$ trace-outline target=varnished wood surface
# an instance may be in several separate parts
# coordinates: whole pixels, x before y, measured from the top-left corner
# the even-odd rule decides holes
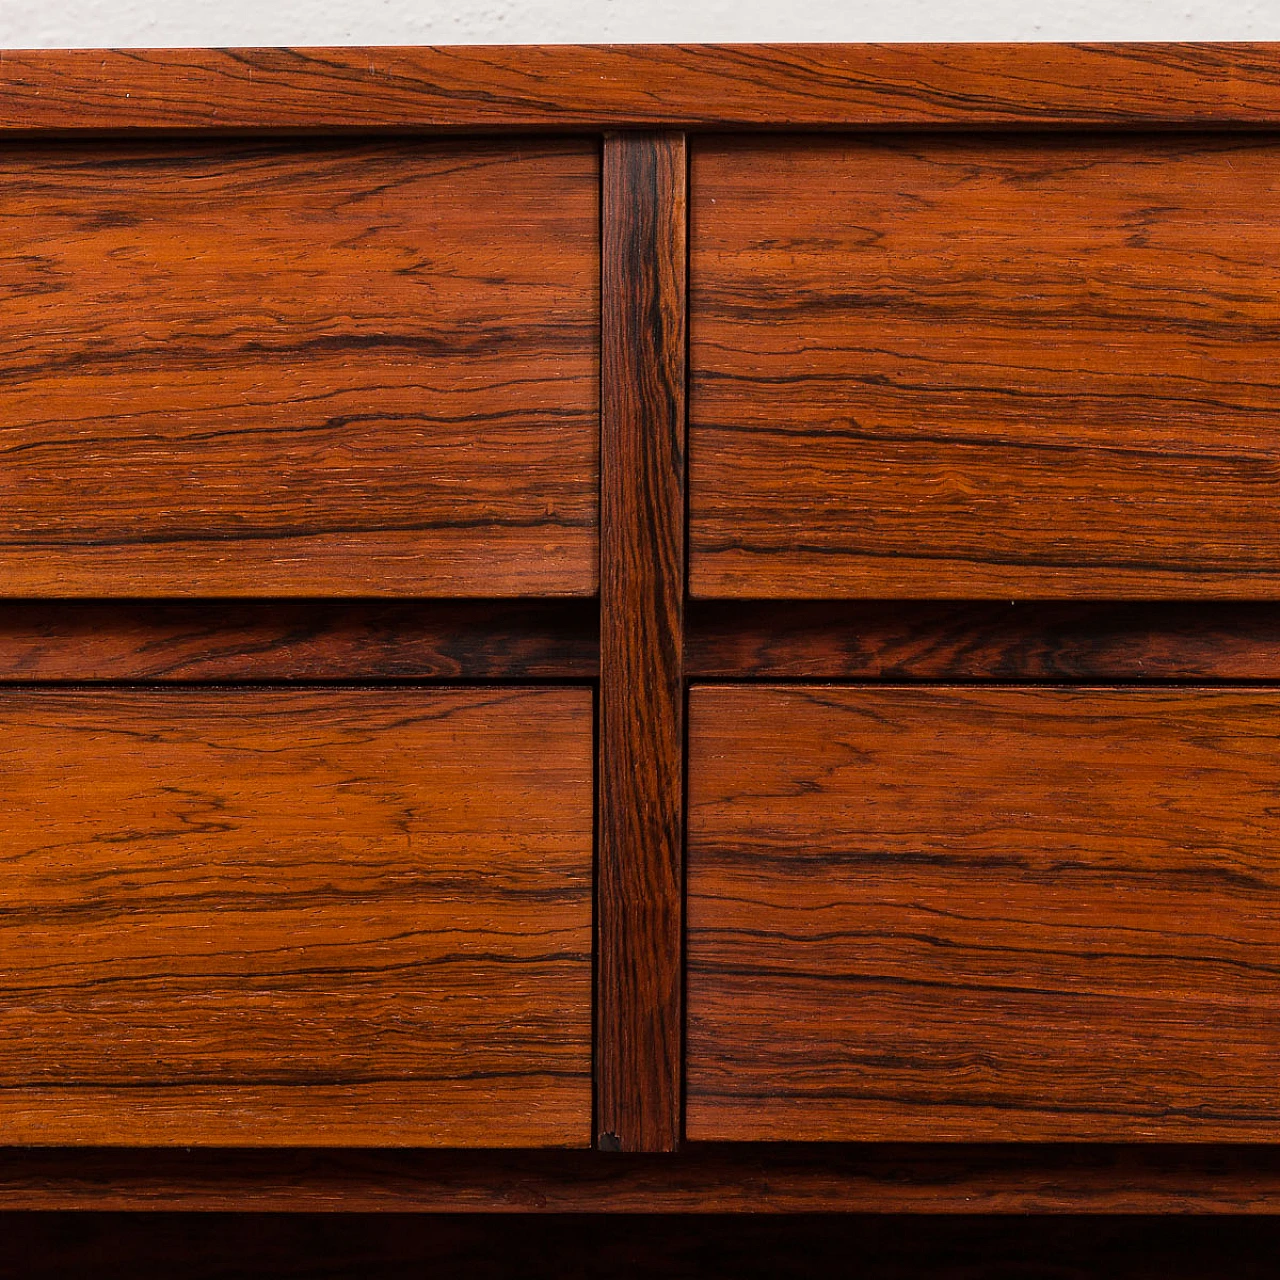
[[[1273,1140],[1280,1114],[1274,1066],[1280,1053],[1280,831],[1276,826],[1280,693],[1276,689],[704,687],[690,692],[687,1133],[691,1140]]]
[[[685,667],[693,679],[954,680],[1048,681],[1167,680],[1280,681],[1280,604],[1255,602],[1139,603],[1019,602],[763,601],[693,601],[687,611]]]
[[[681,960],[683,793],[682,607],[684,591],[684,526],[686,147],[682,134],[639,134],[607,136],[604,147],[603,218],[602,426],[599,841],[598,849],[597,1130],[599,1144],[616,1150],[670,1150],[678,1142],[681,1068]]]
[[[573,1146],[590,1140],[592,693],[568,689],[322,689],[14,690],[0,691],[0,770],[5,782],[0,888],[0,1134],[6,1144]]]
[[[1266,43],[614,45],[593,46],[4,51],[0,56],[0,129],[405,129],[446,130],[641,127],[849,127],[935,124],[1208,123],[1280,124],[1280,52]]]
[[[1272,209],[1280,198],[1280,144],[1271,136],[781,138],[698,142],[692,155],[690,581],[695,596],[1037,599],[1280,598],[1280,527],[1269,514],[1280,499],[1276,468],[1280,299]]]
[[[0,149],[0,290],[0,594],[11,596],[130,596],[589,595],[595,591],[598,404],[598,153],[591,142],[191,141],[16,144]]]
[[[612,129],[889,129],[879,137],[711,143],[731,195],[748,197],[750,246],[706,237],[727,268],[717,323],[749,386],[709,364],[694,404],[739,396],[713,467],[814,407],[850,420],[775,444],[722,486],[720,519],[752,558],[705,595],[775,598],[695,602],[685,674],[734,678],[1276,680],[1271,606],[1239,601],[1278,595],[1272,532],[1273,240],[1280,64],[1276,45],[0,52],[0,181],[8,209],[0,365],[0,666],[5,832],[26,833],[0,899],[0,1141],[291,1144],[289,1151],[0,1151],[0,1204],[402,1209],[1268,1210],[1280,1203],[1280,1177],[1267,1147],[700,1147],[657,1161],[623,1155],[301,1150],[302,1144],[587,1144],[594,1069],[601,1146],[670,1149],[679,1134],[683,138],[651,132],[614,137],[601,209],[598,142],[538,139]],[[711,1095],[728,1132],[935,1136],[1006,1136],[1272,1138],[1268,801],[1269,690],[1149,690],[1153,740],[1185,790],[1138,768],[1132,718],[1095,713],[1068,751],[1037,711],[908,715],[910,781],[899,788],[879,754],[885,813],[959,832],[959,856],[883,850],[852,896],[806,903],[802,927],[749,940],[836,960],[733,972],[754,1029],[712,1042],[733,1099],[697,1086],[695,1136]],[[573,601],[501,605],[498,596],[590,596],[596,587],[596,482],[612,507],[603,596],[601,979],[594,1066],[590,1042],[590,693],[584,689],[89,689],[89,682],[592,679],[596,636]],[[749,744],[724,802],[759,809],[750,840],[768,842],[775,810],[814,804],[812,878],[778,845],[740,895],[844,890],[848,833],[865,831],[842,765],[762,798]],[[805,930],[870,898],[881,928],[872,957],[927,976],[848,1005],[849,932]],[[849,1090],[866,1059],[838,1038],[873,1023],[891,1093]],[[991,743],[1005,715],[1028,774],[994,790]],[[797,1098],[750,1100],[763,1070],[802,1059]],[[1064,690],[917,690],[918,698],[1059,697]],[[965,603],[818,600],[789,612],[794,596],[957,596]],[[1004,848],[1032,820],[1059,861]],[[1083,768],[1129,779],[1104,805],[1077,778]],[[855,740],[838,718],[809,741],[823,759]],[[733,718],[738,733],[785,730],[786,713]],[[597,384],[603,371],[608,471],[596,462]],[[848,533],[891,542],[850,570]],[[1049,987],[1000,986],[1026,955]],[[504,136],[453,143],[393,136],[436,131]],[[517,700],[514,726],[467,699]],[[965,136],[894,132],[941,125],[1006,130]],[[414,707],[456,699],[426,730]],[[975,915],[934,917],[937,892]],[[418,603],[322,597],[454,596]],[[870,497],[850,518],[851,473]],[[768,382],[780,352],[803,366]],[[779,979],[801,991],[765,1008]],[[214,603],[213,594],[301,598]],[[1074,614],[1040,596],[1090,600]]]
[[[0,602],[0,683],[39,681],[136,681],[465,680],[596,679],[598,666],[598,605],[592,600],[502,602],[439,600],[417,602],[359,601],[76,601]]]
[[[1048,1214],[1276,1214],[1280,1207],[1280,1152],[1275,1145],[909,1144],[693,1144],[661,1156],[589,1152],[398,1151],[0,1150],[0,1210],[226,1211],[249,1207],[261,1212],[328,1211],[537,1214],[769,1213]]]

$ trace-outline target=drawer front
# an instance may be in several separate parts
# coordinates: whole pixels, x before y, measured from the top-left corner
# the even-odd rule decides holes
[[[690,702],[687,1135],[693,1140],[1273,1140],[1280,1109],[1280,689],[791,687],[697,687]]]
[[[598,152],[593,142],[293,141],[8,144],[0,155],[0,291],[0,594],[12,596],[353,595],[587,595],[595,590],[598,423]]]
[[[758,139],[700,143],[692,159],[690,479],[690,580],[694,595],[710,597],[1046,598],[1280,598],[1280,380],[1280,238],[1273,212],[1280,200],[1280,142],[1242,137]]]
[[[592,692],[584,688],[441,690],[12,690],[0,692],[0,769],[5,785],[0,887],[0,1140],[3,1144],[585,1146],[591,1135]]]

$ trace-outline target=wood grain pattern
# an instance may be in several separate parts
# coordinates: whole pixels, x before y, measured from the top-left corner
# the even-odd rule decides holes
[[[1275,1066],[1280,1054],[1280,835],[1276,826],[1280,695],[1275,689],[709,688],[693,689],[690,702],[687,1133],[692,1140],[1271,1140],[1280,1115]]]
[[[1274,43],[644,45],[597,46],[3,51],[0,55],[0,130],[268,128],[453,130],[641,127],[698,128],[721,126],[847,127],[946,124],[1246,123],[1280,124],[1280,56]]]
[[[690,577],[696,596],[940,598],[1280,598],[1280,527],[1266,515],[1278,501],[1280,297],[1272,208],[1280,198],[1280,148],[1272,137],[1041,137],[965,137],[714,141],[694,149],[691,282]]]
[[[603,217],[602,426],[599,842],[598,849],[597,1130],[599,1143],[614,1150],[670,1150],[678,1140],[680,1119],[683,748],[682,608],[684,589],[684,459],[686,204],[686,150],[683,135],[635,133],[606,137],[604,150]]]
[[[588,689],[186,689],[0,691],[0,770],[5,780],[0,917],[0,1139],[4,1144],[426,1146],[585,1145],[590,1135],[591,693]]]
[[[227,600],[129,602],[76,600],[0,603],[0,683],[47,681],[133,681],[502,680],[554,679],[592,681],[598,674],[598,606],[594,600],[520,601],[289,601]]]
[[[687,608],[685,668],[690,679],[957,680],[1049,681],[1180,680],[1280,681],[1280,604],[1255,602],[1131,603],[788,601],[699,601]]]
[[[598,387],[598,155],[590,142],[197,141],[8,146],[0,155],[3,317],[0,328],[0,594],[11,596],[589,595],[595,593]]]
[[[251,1207],[257,1211],[439,1212],[476,1214],[829,1213],[1275,1214],[1280,1206],[1280,1150],[1275,1145],[1137,1144],[727,1144],[690,1144],[659,1159],[595,1152],[257,1150],[243,1151],[0,1149],[0,1210],[226,1211]]]

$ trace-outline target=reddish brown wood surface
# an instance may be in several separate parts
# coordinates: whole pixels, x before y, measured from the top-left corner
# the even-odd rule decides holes
[[[1275,1211],[1280,1169],[1266,1146],[1094,1146],[1092,1140],[1270,1141],[1276,1124],[1274,751],[1280,708],[1274,689],[695,689],[694,722],[691,1136],[734,1139],[653,1160],[585,1152],[380,1152],[371,1146],[586,1146],[669,1152],[681,1137],[682,677],[1019,681],[1280,679],[1275,464],[1280,45],[966,46],[0,52],[5,311],[0,334],[0,813],[0,1143],[162,1144],[166,1151],[0,1150],[0,1207],[717,1211]],[[699,142],[694,177],[693,608],[682,649],[686,157],[683,130],[810,130],[806,135]],[[585,688],[208,688],[207,681],[591,680],[599,673],[599,877],[594,1060],[591,1055],[591,695]],[[741,1138],[820,1139],[820,1145],[740,1146]],[[864,1146],[866,1137],[940,1140],[935,1146]]]
[[[789,601],[698,601],[687,609],[685,667],[690,679],[833,679],[1054,681],[1187,680],[1280,681],[1280,605],[1273,603],[1204,602],[1177,603]]]
[[[681,1067],[681,966],[683,774],[682,608],[684,589],[684,475],[686,152],[683,135],[629,134],[606,137],[604,150],[603,233],[601,579],[596,1109],[598,1141],[609,1150],[670,1150],[678,1141]]]
[[[1271,1140],[1280,1115],[1275,1066],[1280,1050],[1280,842],[1275,819],[1279,786],[1280,693],[1273,689],[750,688],[696,687],[690,697],[687,1132],[692,1140]]]
[[[937,124],[1104,123],[1144,120],[1161,124],[1224,122],[1280,124],[1280,53],[1273,43],[1122,44],[636,45],[598,46],[17,51],[0,53],[0,129],[403,128],[438,130],[730,126],[843,127]]]
[[[1153,1213],[1275,1214],[1280,1206],[1280,1153],[1274,1145],[902,1144],[694,1144],[660,1158],[595,1152],[361,1151],[0,1150],[0,1210],[225,1210],[491,1213],[850,1213]]]
[[[710,141],[696,146],[692,162],[690,557],[691,590],[698,596],[944,598],[1277,598],[1280,594],[1280,527],[1267,515],[1280,500],[1277,359],[1280,354],[1280,283],[1271,210],[1280,198],[1280,145],[1265,137],[975,137]]]
[[[122,681],[465,680],[596,679],[598,667],[598,606],[594,600],[532,601],[293,601],[225,600],[129,602],[74,600],[0,603],[0,683],[39,681]]]
[[[6,299],[0,330],[0,590],[7,596],[366,595],[591,595],[596,583],[598,248],[598,154],[588,142],[198,141],[17,145],[0,155],[0,284]]]
[[[0,692],[0,767],[5,783],[0,919],[0,1133],[5,1143],[147,1146],[585,1145],[590,1139],[591,695],[587,689],[11,690]]]

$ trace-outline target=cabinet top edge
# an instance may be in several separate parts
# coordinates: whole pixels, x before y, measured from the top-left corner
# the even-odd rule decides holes
[[[437,46],[300,48],[0,50],[0,133],[405,130],[431,133],[640,129],[802,129],[964,127],[1203,127],[1280,125],[1280,42],[1133,43],[794,44]]]

